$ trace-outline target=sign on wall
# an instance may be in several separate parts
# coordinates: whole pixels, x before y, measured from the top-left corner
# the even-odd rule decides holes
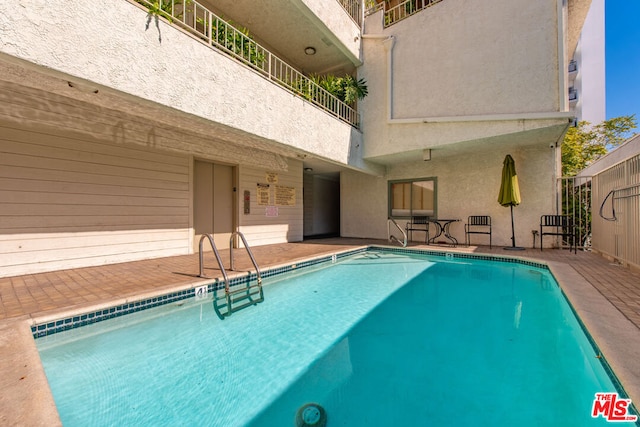
[[[265,209],[265,216],[268,217],[278,217],[278,207],[276,206],[267,206]]]
[[[291,187],[275,185],[275,205],[284,206],[295,206],[296,202],[296,194],[295,187]]]
[[[256,190],[257,204],[260,206],[266,206],[270,204],[270,184],[264,184],[258,183]]]
[[[278,182],[278,177],[279,179],[278,173],[271,172],[267,172],[266,175],[266,182],[270,184],[277,184]]]
[[[250,214],[250,192],[249,190],[245,190],[244,193],[243,202],[244,214]]]

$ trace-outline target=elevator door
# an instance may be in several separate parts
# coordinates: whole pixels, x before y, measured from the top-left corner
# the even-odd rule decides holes
[[[228,250],[230,236],[233,230],[233,167],[201,161],[195,161],[194,170],[194,226],[195,232],[194,251],[197,252],[200,239],[203,234],[211,233],[214,237],[214,242],[219,250]],[[209,242],[205,242],[204,246],[205,250],[211,251]]]

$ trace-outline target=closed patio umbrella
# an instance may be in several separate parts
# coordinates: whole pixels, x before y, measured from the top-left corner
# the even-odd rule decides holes
[[[510,250],[523,250],[523,247],[517,247],[515,241],[515,234],[513,214],[513,207],[519,205],[521,201],[517,175],[515,168],[515,162],[509,153],[505,158],[503,164],[501,185],[498,198],[498,202],[503,206],[509,206],[511,210],[512,242],[512,246],[503,248]]]

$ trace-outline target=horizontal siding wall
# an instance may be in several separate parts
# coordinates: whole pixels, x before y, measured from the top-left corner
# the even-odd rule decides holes
[[[80,138],[51,131],[21,129],[0,123],[0,277],[174,255],[186,254],[189,250],[189,157],[162,153],[143,148],[111,144],[84,137]]]
[[[301,241],[303,240],[303,193],[302,162],[288,159],[288,171],[276,173],[278,182],[269,184],[269,189],[271,200],[268,206],[258,204],[257,195],[257,184],[267,184],[267,173],[272,172],[261,168],[239,167],[240,174],[239,179],[240,184],[239,201],[239,217],[240,231],[244,234],[248,244],[252,246]],[[275,200],[275,185],[295,188],[295,206],[279,206]],[[244,214],[244,190],[250,191],[250,214]],[[277,208],[277,216],[267,216],[267,207]]]

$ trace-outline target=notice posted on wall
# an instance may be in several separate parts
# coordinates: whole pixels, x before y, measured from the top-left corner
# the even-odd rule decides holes
[[[271,172],[267,172],[265,178],[267,183],[272,184],[277,184],[278,182],[278,177],[279,179],[278,173]]]
[[[265,209],[265,216],[268,217],[278,217],[278,207],[274,206],[267,206]]]
[[[256,193],[257,203],[260,206],[265,206],[270,205],[271,200],[270,199],[270,184],[265,184],[257,183]]]
[[[291,187],[275,185],[275,205],[282,206],[295,206],[296,202],[296,194],[295,187]]]

